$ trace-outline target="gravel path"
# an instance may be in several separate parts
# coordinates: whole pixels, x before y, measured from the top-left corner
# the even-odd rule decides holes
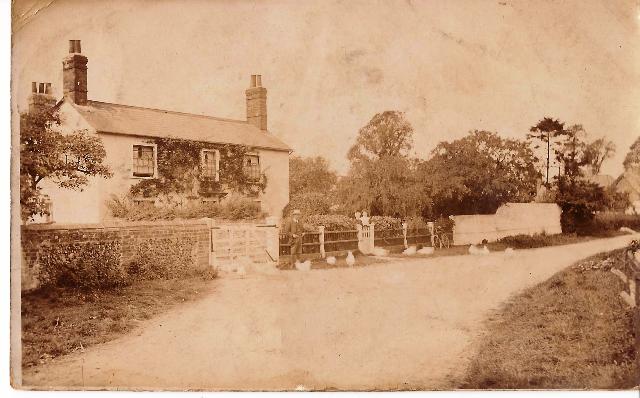
[[[132,333],[114,341],[63,357],[49,364],[30,370],[23,375],[24,386],[28,388],[217,390],[347,389],[448,389],[463,372],[485,317],[514,293],[543,281],[578,260],[600,252],[623,247],[633,238],[628,235],[565,246],[516,251],[510,256],[501,253],[479,256],[470,255],[427,259],[405,259],[360,268],[321,270],[306,272],[281,272],[275,275],[249,275],[244,278],[228,277],[214,281],[216,288],[209,296],[148,321]]]

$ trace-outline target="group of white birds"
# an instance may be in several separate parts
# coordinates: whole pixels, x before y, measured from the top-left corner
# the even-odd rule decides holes
[[[418,250],[416,246],[411,246],[407,248],[401,253],[408,256],[411,255],[419,254],[426,255],[430,255],[434,253],[434,248],[429,246],[425,246]]]
[[[472,244],[473,245],[470,245],[468,250],[469,254],[476,255],[486,255],[490,253],[490,251],[486,245],[481,246],[483,247],[476,246]]]
[[[307,260],[303,262],[295,262],[295,268],[300,271],[311,271],[311,264],[310,260]],[[346,264],[350,267],[354,266],[356,263],[355,257],[352,252],[353,251],[349,251],[345,259]],[[334,265],[338,262],[335,256],[328,256],[325,260],[328,265]]]
[[[251,267],[253,263],[249,257],[240,257],[237,261],[233,270],[228,271],[235,271],[239,276],[244,277],[247,273],[247,268]],[[434,248],[426,246],[420,249],[415,246],[410,246],[403,251],[402,254],[408,256],[417,254],[430,255],[434,253]],[[486,245],[478,246],[472,244],[469,246],[468,253],[472,255],[486,255],[490,253],[490,251]],[[303,262],[296,261],[295,266],[296,270],[301,271],[311,271],[311,260],[307,260]],[[379,247],[375,247],[372,253],[374,256],[383,257],[389,255],[389,250]],[[357,263],[352,251],[348,251],[345,261],[349,267],[353,267]],[[328,256],[326,259],[326,263],[330,265],[335,265],[337,261],[336,257],[332,256]],[[510,248],[506,248],[504,254],[509,256],[514,253],[514,249]]]

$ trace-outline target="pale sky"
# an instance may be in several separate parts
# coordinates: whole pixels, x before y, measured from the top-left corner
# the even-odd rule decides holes
[[[604,136],[614,141],[618,149],[615,157],[604,164],[603,172],[618,176],[628,147],[640,133],[640,73],[639,6],[637,1],[477,1],[134,1],[21,0],[14,11],[26,18],[14,21],[13,54],[13,110],[25,107],[31,81],[52,82],[55,95],[61,95],[63,57],[68,53],[68,39],[81,39],[83,52],[88,58],[88,99],[241,119],[245,118],[245,94],[251,74],[261,74],[268,91],[268,129],[289,144],[299,156],[322,155],[342,174],[348,169],[346,154],[358,131],[375,113],[387,110],[405,111],[415,130],[415,154],[424,159],[438,141],[457,139],[473,128],[497,131],[504,136],[523,138],[531,125],[546,116],[584,125],[593,138]]]

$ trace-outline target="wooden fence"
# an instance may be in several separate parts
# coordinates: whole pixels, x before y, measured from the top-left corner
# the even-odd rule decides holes
[[[375,247],[406,247],[412,245],[432,245],[432,232],[428,229],[408,229],[405,223],[401,229],[395,229],[375,230],[375,225],[360,227],[356,230],[336,231],[325,231],[323,226],[316,232],[308,232],[304,234],[302,252],[305,257],[324,257],[327,253],[332,254],[365,249],[370,252]],[[290,255],[290,245],[286,234],[280,234],[280,247],[279,252],[280,258]]]
[[[634,315],[633,322],[635,334],[636,353],[640,353],[640,262],[636,255],[637,252],[640,257],[640,248],[639,250],[636,243],[626,250],[621,274],[616,273],[625,283],[625,287],[621,295],[630,306],[634,308]]]

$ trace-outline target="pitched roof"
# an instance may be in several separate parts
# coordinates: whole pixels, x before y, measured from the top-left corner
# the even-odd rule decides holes
[[[94,101],[89,101],[84,106],[72,104],[91,126],[99,132],[165,138],[180,138],[204,142],[237,144],[246,145],[251,147],[287,151],[291,150],[286,144],[272,134],[261,130],[245,121],[226,119],[202,115],[116,104]]]
[[[613,184],[615,180],[612,176],[605,174],[596,174],[598,175],[593,175],[589,177],[588,178],[589,181],[598,185],[604,188],[607,188]]]
[[[632,193],[640,194],[640,174],[636,171],[632,169],[627,169],[619,176],[615,183],[617,188],[621,183],[626,183],[629,189],[630,190],[624,190]]]

